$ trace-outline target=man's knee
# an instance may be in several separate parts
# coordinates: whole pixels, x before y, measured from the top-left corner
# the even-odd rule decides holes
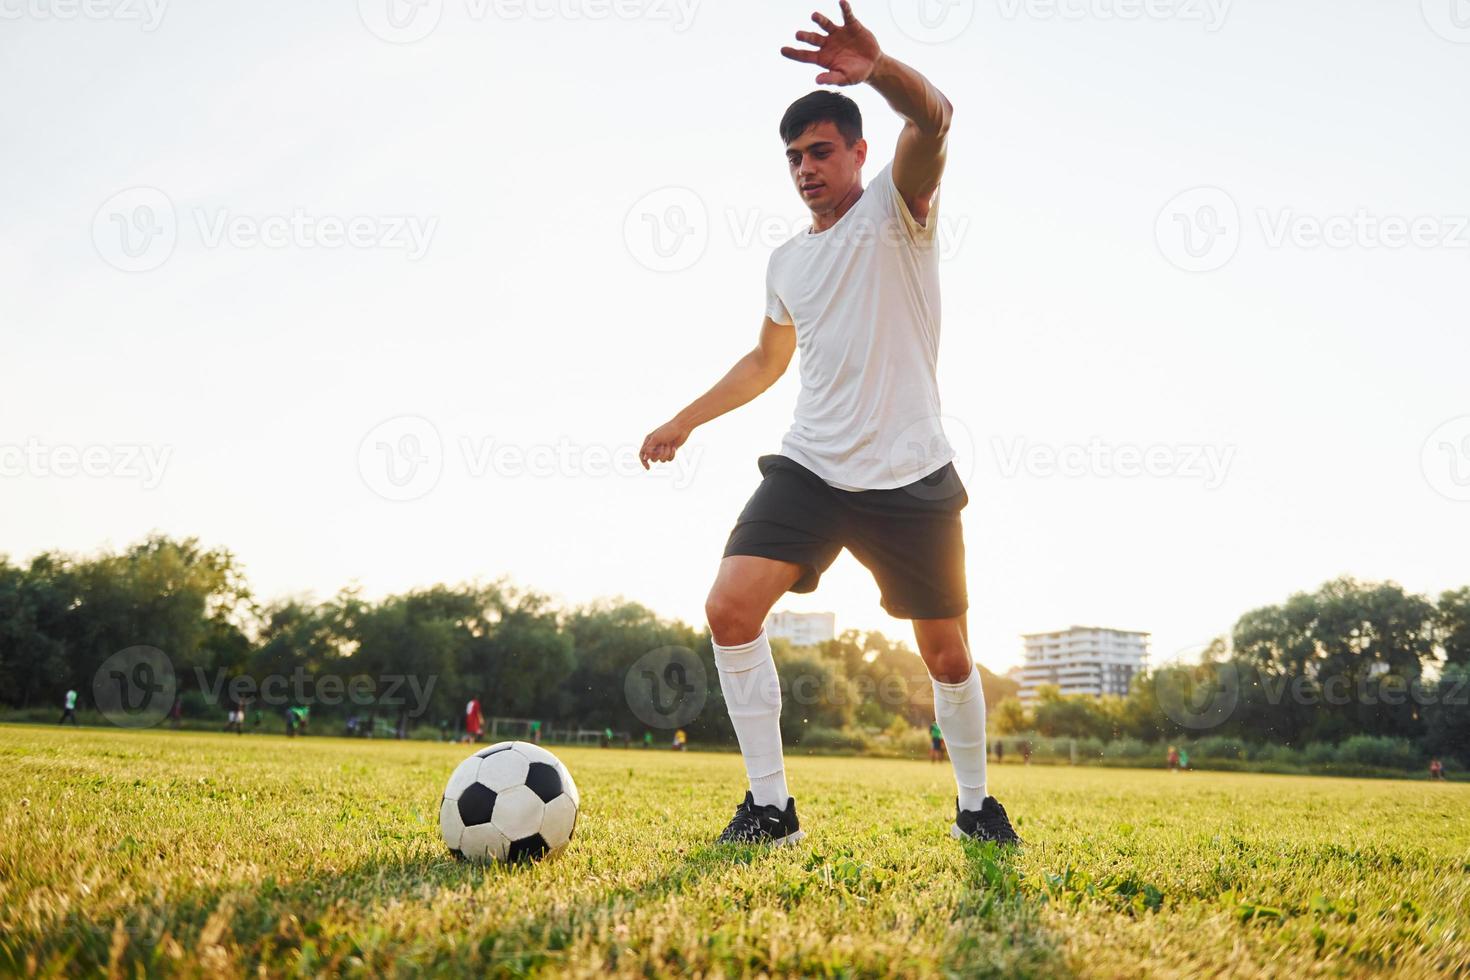
[[[723,646],[735,646],[750,642],[758,636],[764,621],[764,614],[752,608],[750,603],[740,601],[739,597],[719,588],[711,592],[705,603],[705,613],[714,641]]]
[[[920,653],[932,677],[943,683],[959,683],[965,680],[970,674],[973,664],[968,648],[961,638],[936,640],[920,645]]]

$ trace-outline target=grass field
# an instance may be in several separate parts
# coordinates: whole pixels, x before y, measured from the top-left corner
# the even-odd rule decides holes
[[[777,853],[710,846],[744,788],[738,755],[583,749],[557,750],[577,777],[584,805],[573,846],[561,860],[516,869],[459,864],[446,853],[435,826],[437,797],[463,746],[0,725],[0,974],[294,974],[689,975],[788,973],[808,975],[1439,975],[1470,972],[1470,785],[1274,776],[992,766],[991,783],[1029,844],[1013,858],[948,838],[953,789],[948,765],[888,760],[792,758],[789,768],[808,841]]]

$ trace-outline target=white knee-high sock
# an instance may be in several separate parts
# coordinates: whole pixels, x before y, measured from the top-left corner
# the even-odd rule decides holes
[[[986,780],[986,762],[985,706],[978,669],[972,665],[971,673],[965,680],[952,684],[932,678],[936,715],[955,773],[960,808],[964,810],[978,810],[987,795]]]
[[[745,764],[754,801],[759,805],[773,805],[784,808],[789,796],[785,776],[779,717],[781,708],[781,691],[768,637],[764,627],[755,639],[745,644],[734,646],[712,645],[721,687]]]

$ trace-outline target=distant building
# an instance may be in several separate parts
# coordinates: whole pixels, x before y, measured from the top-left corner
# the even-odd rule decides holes
[[[804,613],[784,611],[772,613],[768,616],[765,626],[768,637],[772,639],[781,638],[787,639],[793,646],[815,645],[835,638],[835,614],[830,612],[820,613]]]
[[[1067,630],[1023,635],[1024,657],[1019,696],[1024,703],[1034,701],[1037,687],[1046,684],[1057,685],[1063,694],[1110,695],[1127,695],[1133,676],[1147,667],[1149,634],[1145,632],[1118,630],[1099,627],[1073,626]]]

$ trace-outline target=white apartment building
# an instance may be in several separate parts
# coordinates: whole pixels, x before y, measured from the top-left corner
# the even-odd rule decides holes
[[[1056,684],[1063,694],[1110,695],[1127,695],[1133,676],[1147,667],[1149,633],[1087,626],[1073,626],[1066,630],[1023,635],[1024,659],[1019,696],[1024,703],[1034,701],[1038,687],[1044,684]]]
[[[835,638],[835,614],[830,612],[818,613],[803,613],[784,611],[769,614],[765,624],[766,631],[769,638],[785,638],[794,646],[814,645]]]

